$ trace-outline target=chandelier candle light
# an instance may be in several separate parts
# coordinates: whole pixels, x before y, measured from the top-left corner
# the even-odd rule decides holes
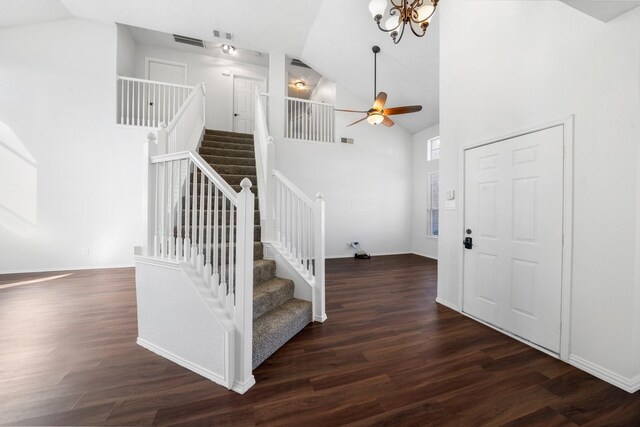
[[[416,36],[423,37],[436,10],[439,0],[372,0],[369,4],[369,9],[380,30],[389,33],[395,44],[401,40],[407,25]],[[388,7],[389,6],[388,18],[382,23],[383,17]]]

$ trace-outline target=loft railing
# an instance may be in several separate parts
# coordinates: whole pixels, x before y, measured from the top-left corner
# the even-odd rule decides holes
[[[333,105],[289,97],[285,97],[286,109],[285,138],[313,142],[324,142],[331,143],[335,142],[335,113]]]
[[[148,127],[159,127],[162,122],[169,123],[194,89],[194,87],[128,77],[117,76],[117,94],[118,98],[117,107],[117,123],[122,125]]]
[[[312,288],[312,302],[314,321],[322,321],[326,320],[325,307],[325,206],[321,193],[313,201],[279,171],[274,170],[273,140],[268,133],[266,117],[260,98],[260,94],[257,90],[255,94],[256,116],[256,127],[254,137],[261,220],[264,224],[263,242],[268,243],[294,268],[300,278]]]

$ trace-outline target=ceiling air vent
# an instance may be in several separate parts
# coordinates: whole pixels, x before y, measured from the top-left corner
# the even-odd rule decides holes
[[[232,34],[230,33],[219,30],[213,30],[213,33],[214,37],[219,38],[223,38],[228,40],[232,40]]]
[[[302,67],[310,69],[312,68],[300,60],[298,59],[292,59],[291,64],[291,65],[296,66]]]
[[[174,34],[173,37],[175,42],[189,45],[204,48],[205,46],[203,40],[193,38]]]

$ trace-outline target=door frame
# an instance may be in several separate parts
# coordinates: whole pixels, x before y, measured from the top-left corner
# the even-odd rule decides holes
[[[466,316],[474,319],[507,335],[568,363],[570,351],[571,292],[572,285],[573,249],[573,192],[574,176],[573,171],[574,133],[574,124],[575,116],[571,115],[567,118],[508,134],[495,138],[461,146],[459,153],[459,183],[460,192],[459,196],[458,229],[456,236],[461,243],[464,239],[466,163],[465,158],[466,151],[483,146],[496,143],[561,126],[563,130],[563,238],[561,284],[561,299],[560,354],[557,354],[502,329],[496,327],[469,314],[464,311],[464,266],[465,255],[462,243],[459,250],[458,283],[458,311]]]
[[[188,79],[188,64],[164,59],[152,57],[145,57],[145,79],[149,81],[150,71],[150,63],[153,62],[169,65],[183,67],[184,69],[184,80],[183,85],[187,85]]]
[[[240,78],[249,80],[253,80],[261,83],[262,87],[261,93],[267,92],[267,79],[263,77],[248,76],[239,74],[231,74],[232,80],[232,89],[231,110],[232,130],[236,133],[235,124],[235,118],[234,113],[235,115],[235,84],[236,78]]]

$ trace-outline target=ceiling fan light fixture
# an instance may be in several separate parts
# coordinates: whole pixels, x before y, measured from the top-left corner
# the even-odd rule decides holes
[[[369,4],[369,9],[373,16],[373,18],[380,30],[389,34],[395,44],[399,43],[403,36],[407,26],[416,37],[423,37],[426,33],[427,29],[432,18],[436,11],[439,0],[372,0]],[[383,20],[386,11],[388,17]]]
[[[371,113],[367,118],[367,122],[372,125],[376,125],[381,123],[384,121],[384,117],[382,114],[375,112],[376,113]]]

